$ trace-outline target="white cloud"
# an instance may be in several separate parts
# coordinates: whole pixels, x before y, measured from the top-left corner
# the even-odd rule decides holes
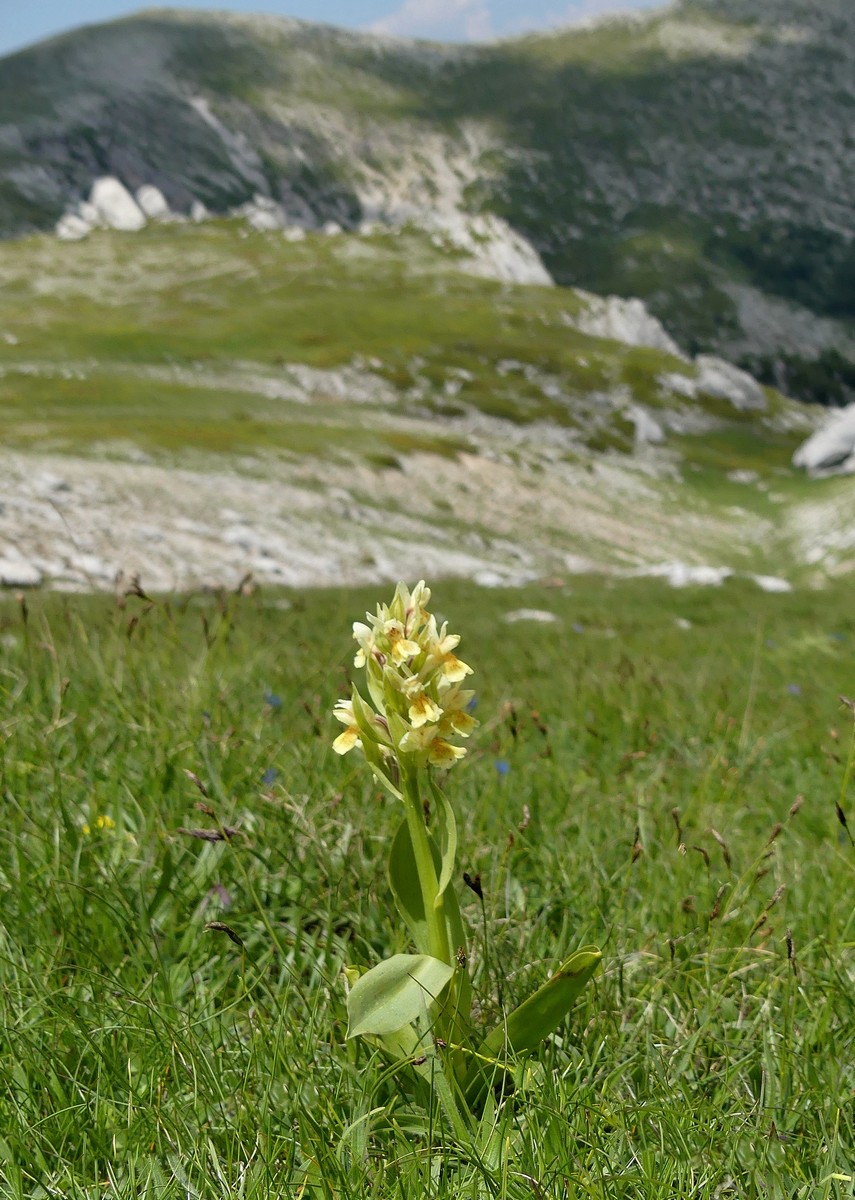
[[[663,0],[574,0],[561,10],[557,11],[553,10],[547,16],[545,24],[554,25],[568,25],[610,14],[619,14],[624,15],[644,9],[662,5]]]
[[[385,17],[373,23],[369,28],[374,32],[400,36],[405,36],[477,41],[489,39],[494,32],[487,0],[405,0],[400,7]]]
[[[672,0],[571,0],[560,7],[551,7],[536,16],[531,14],[506,21],[496,32],[502,37],[542,29],[552,29],[582,24],[610,15],[630,15],[651,9],[667,7]]]

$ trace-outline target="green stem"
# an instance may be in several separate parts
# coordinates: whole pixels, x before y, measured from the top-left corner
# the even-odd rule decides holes
[[[449,945],[443,898],[438,895],[439,884],[419,790],[417,773],[411,770],[402,773],[402,791],[407,821],[413,848],[428,928],[429,952],[432,956],[448,964],[453,964]]]

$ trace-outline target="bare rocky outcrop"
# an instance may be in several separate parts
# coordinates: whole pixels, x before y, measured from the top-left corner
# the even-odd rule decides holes
[[[855,474],[855,402],[842,409],[834,411],[823,426],[811,435],[799,448],[793,456],[793,465],[813,473]]]
[[[614,296],[602,297],[581,290],[579,294],[584,303],[584,308],[578,315],[567,318],[568,322],[581,331],[594,336],[612,339],[629,345],[650,347],[680,357],[680,349],[658,319],[652,315],[640,299]]]

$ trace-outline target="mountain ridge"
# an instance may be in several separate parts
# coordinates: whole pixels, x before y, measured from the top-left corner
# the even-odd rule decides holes
[[[643,17],[471,47],[363,35],[289,19],[151,9],[115,23],[87,27],[0,60],[0,230],[8,236],[53,226],[66,210],[86,200],[96,178],[113,174],[131,189],[157,186],[173,209],[189,213],[194,200],[221,214],[261,196],[281,207],[288,220],[309,227],[414,219],[424,212],[493,213],[533,245],[558,283],[643,299],[686,353],[715,352],[801,397],[841,403],[855,395],[855,222],[850,201],[855,185],[848,121],[855,99],[855,13],[841,0],[817,7],[800,0],[682,0]]]

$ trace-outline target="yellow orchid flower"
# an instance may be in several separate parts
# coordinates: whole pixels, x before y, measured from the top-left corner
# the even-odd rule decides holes
[[[354,714],[352,701],[343,699],[336,702],[334,710],[334,716],[347,727],[334,741],[332,749],[339,755],[344,755],[354,748],[362,746],[358,725]]]
[[[390,604],[378,604],[375,613],[366,613],[366,620],[353,622],[353,635],[358,644],[354,665],[365,670],[370,704],[354,694],[354,700],[340,702],[334,715],[347,727],[333,743],[337,753],[344,754],[357,746],[367,755],[376,774],[377,767],[391,779],[394,772],[390,760],[399,755],[417,755],[420,763],[449,767],[466,753],[453,740],[468,737],[477,723],[465,708],[474,694],[457,686],[473,670],[454,654],[461,636],[449,633],[446,622],[439,628],[435,617],[427,609],[432,593],[423,580],[412,591],[403,583],[398,584]],[[372,749],[379,742],[381,750]]]

